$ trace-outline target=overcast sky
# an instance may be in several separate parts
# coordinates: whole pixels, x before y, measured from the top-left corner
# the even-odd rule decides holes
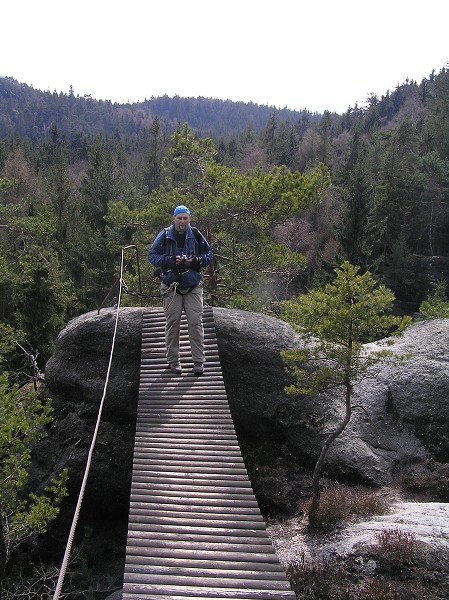
[[[37,89],[68,93],[71,85],[76,95],[121,102],[135,102],[161,95],[227,99],[322,113],[325,109],[343,114],[349,106],[364,106],[368,96],[375,92],[379,97],[409,79],[419,81],[449,65],[449,2],[438,0],[415,2],[408,0],[378,0],[371,2],[348,0],[276,0],[272,2],[260,0],[50,0],[3,0],[1,9],[0,58],[0,75],[12,77]]]

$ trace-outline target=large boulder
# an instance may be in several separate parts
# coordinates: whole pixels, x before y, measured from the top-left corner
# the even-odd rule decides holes
[[[365,475],[369,481],[382,484],[390,483],[401,470],[409,464],[426,458],[445,463],[449,461],[449,372],[447,365],[449,350],[449,321],[444,319],[416,322],[402,336],[387,339],[365,346],[368,351],[390,350],[403,359],[399,362],[389,361],[374,368],[369,376],[354,388],[354,405],[364,407],[354,411],[354,417],[344,435],[337,442],[331,456],[331,462],[338,462],[340,467],[346,463],[348,470]]]

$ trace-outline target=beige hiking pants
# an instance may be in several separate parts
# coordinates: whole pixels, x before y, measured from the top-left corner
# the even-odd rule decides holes
[[[180,359],[179,349],[180,337],[180,327],[182,311],[184,310],[187,321],[189,338],[193,362],[203,363],[205,359],[204,350],[204,334],[202,317],[203,311],[203,290],[200,283],[193,290],[183,295],[166,286],[162,286],[161,290],[166,321],[165,327],[166,349],[166,355],[168,363],[178,362]]]

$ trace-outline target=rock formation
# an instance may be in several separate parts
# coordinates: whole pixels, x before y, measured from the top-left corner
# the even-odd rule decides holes
[[[417,322],[401,337],[372,344],[368,349],[385,347],[410,356],[402,365],[381,365],[370,379],[363,381],[356,389],[356,404],[363,404],[365,410],[356,410],[347,431],[336,443],[329,456],[327,471],[332,477],[376,486],[389,485],[411,466],[433,461],[447,463],[449,447],[449,324],[447,320]],[[246,311],[213,308],[221,363],[229,401],[237,433],[244,450],[250,448],[253,453],[260,444],[268,444],[275,456],[288,448],[289,459],[307,469],[314,465],[328,421],[338,417],[342,405],[339,398],[329,398],[324,407],[318,398],[291,399],[283,391],[289,380],[279,353],[283,349],[301,346],[301,339],[289,325],[275,318]],[[105,380],[115,320],[115,310],[105,309],[88,313],[71,321],[58,337],[55,353],[46,366],[45,377],[49,394],[53,400],[55,418],[34,462],[32,477],[36,480],[68,466],[70,474],[70,495],[58,524],[50,533],[62,543],[79,489]],[[94,527],[110,541],[113,535],[116,547],[123,551],[126,532],[140,362],[140,331],[143,308],[121,308],[115,351],[99,434],[81,517],[81,527]],[[281,460],[277,464],[284,474],[284,490],[276,484],[281,503],[299,502],[291,478]],[[255,491],[263,491],[264,481],[253,481]],[[257,479],[258,468],[251,475]]]

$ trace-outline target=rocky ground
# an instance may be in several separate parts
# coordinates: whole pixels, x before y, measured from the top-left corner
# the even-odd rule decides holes
[[[414,599],[419,600],[442,600],[449,597],[449,503],[412,502],[394,502],[383,514],[349,524],[327,534],[310,534],[305,519],[294,518],[270,524],[268,528],[280,560],[287,572],[298,599],[307,600],[347,599],[384,600]]]
[[[361,548],[378,544],[379,533],[392,530],[402,532],[413,537],[417,542],[422,542],[431,547],[442,549],[449,549],[449,504],[436,502],[404,502],[398,501],[388,507],[385,514],[375,516],[349,524],[326,536],[312,535],[307,530],[307,525],[304,519],[294,517],[287,520],[268,525],[268,530],[275,546],[278,556],[285,567],[305,557],[310,560],[317,560],[329,559],[336,556],[345,557],[356,554]]]

